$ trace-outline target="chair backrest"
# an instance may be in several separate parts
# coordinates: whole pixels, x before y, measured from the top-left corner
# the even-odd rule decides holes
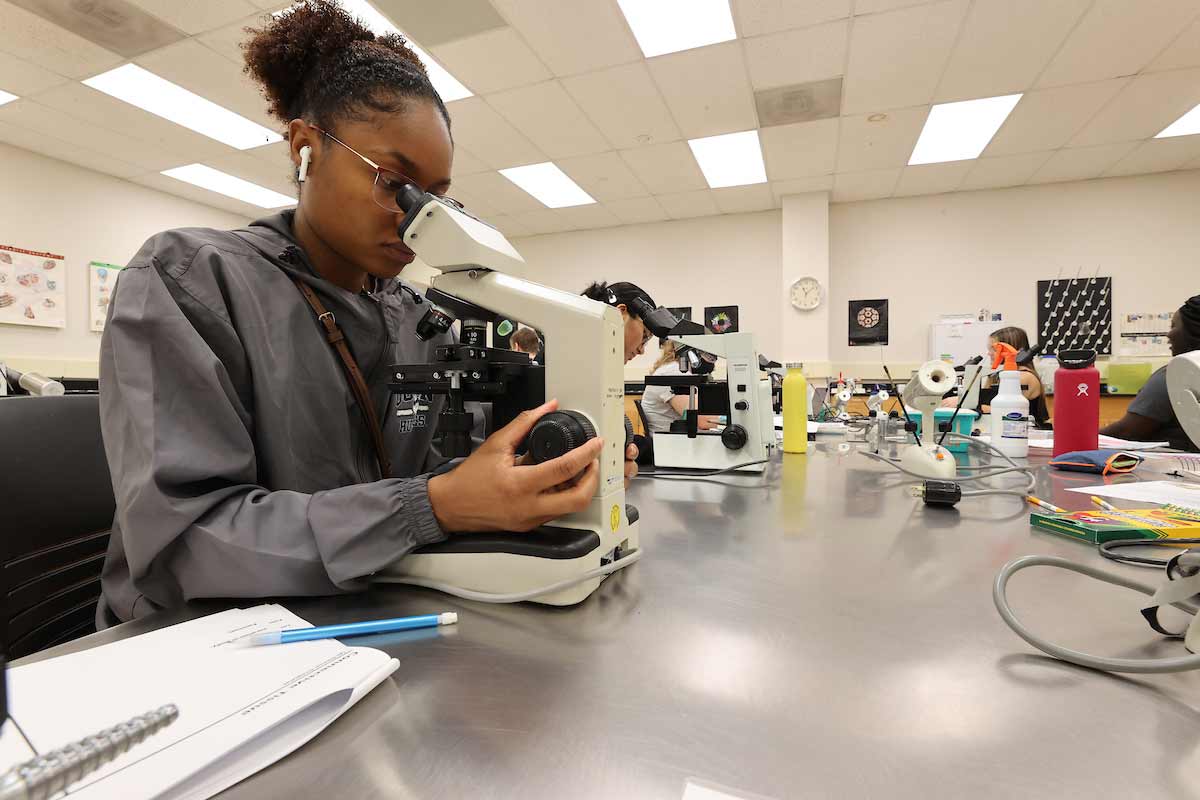
[[[643,408],[642,402],[640,399],[634,401],[634,403],[642,429],[642,432],[638,435],[646,436],[650,436],[651,432],[649,424]]]
[[[0,484],[3,495],[0,512],[3,546],[5,648],[9,658],[17,658],[94,631],[95,610],[100,594],[100,577],[115,508],[114,497],[100,431],[98,394],[84,394],[53,397],[14,397],[0,400]]]

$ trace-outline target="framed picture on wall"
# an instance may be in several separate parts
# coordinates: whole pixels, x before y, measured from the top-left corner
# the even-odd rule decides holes
[[[88,269],[89,275],[89,306],[90,330],[94,332],[102,332],[104,328],[112,292],[115,287],[117,276],[122,267],[105,263],[93,261],[89,263]]]
[[[666,307],[668,311],[672,313],[677,319],[691,321],[692,319],[692,307]]]
[[[30,250],[0,244],[0,323],[41,327],[66,328],[66,294],[65,287],[66,279],[65,256]]]
[[[727,306],[705,307],[704,314],[704,326],[714,333],[731,333],[739,331],[739,313],[737,305],[725,305]]]
[[[883,299],[849,301],[849,346],[888,345],[888,300]]]

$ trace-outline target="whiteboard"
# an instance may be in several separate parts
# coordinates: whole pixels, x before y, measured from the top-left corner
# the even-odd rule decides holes
[[[986,322],[979,322],[973,319],[939,321],[931,325],[929,359],[943,359],[955,365],[961,365],[970,358],[987,355],[987,342],[989,334],[996,328],[998,323]]]

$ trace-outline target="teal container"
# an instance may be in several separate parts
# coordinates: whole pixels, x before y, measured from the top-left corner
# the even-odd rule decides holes
[[[975,427],[978,415],[975,411],[962,408],[954,419],[953,432],[969,436]],[[949,422],[954,413],[954,408],[940,408],[935,411],[935,421],[940,431],[935,433],[934,442],[939,438],[942,425]],[[955,453],[967,453],[970,445],[965,441],[948,436],[943,444],[946,449]],[[922,428],[923,416],[919,414],[912,414],[912,420],[917,424],[918,434],[924,442],[925,434]]]

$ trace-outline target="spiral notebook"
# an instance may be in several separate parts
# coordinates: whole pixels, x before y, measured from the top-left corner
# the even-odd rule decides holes
[[[333,639],[274,646],[246,647],[243,640],[264,631],[311,626],[279,605],[262,605],[247,609],[234,609],[77,653],[9,669],[8,680],[10,715],[21,727],[5,724],[0,740],[0,771],[163,705],[173,702],[179,709],[178,720],[70,788],[69,797],[85,800],[126,800],[143,797],[202,800],[220,792],[294,751],[317,734],[395,671],[399,663],[380,650],[346,646]]]

